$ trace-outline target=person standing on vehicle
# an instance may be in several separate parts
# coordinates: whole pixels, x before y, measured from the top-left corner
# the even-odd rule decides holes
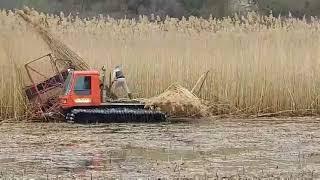
[[[113,71],[113,76],[112,87],[114,84],[115,88],[116,89],[117,89],[121,87],[127,94],[130,99],[132,99],[132,94],[129,89],[127,85],[125,77],[123,72],[121,66],[117,65]]]

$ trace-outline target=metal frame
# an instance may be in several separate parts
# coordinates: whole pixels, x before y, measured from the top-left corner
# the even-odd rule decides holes
[[[46,55],[45,55],[33,60],[32,60],[25,64],[25,68],[29,79],[31,82],[31,86],[25,87],[25,91],[29,101],[31,104],[31,118],[36,119],[41,118],[45,118],[54,114],[60,114],[60,107],[58,97],[52,97],[52,95],[48,95],[49,91],[59,88],[63,88],[63,84],[68,72],[68,68],[72,66],[71,61],[67,60],[55,59],[51,53]],[[40,71],[33,68],[32,65],[41,61],[46,61],[49,56],[49,60],[52,69],[55,75],[51,77],[44,76]],[[57,64],[58,60],[66,64],[66,69],[59,71]],[[45,81],[37,83],[35,79],[34,74],[36,74],[44,78]]]

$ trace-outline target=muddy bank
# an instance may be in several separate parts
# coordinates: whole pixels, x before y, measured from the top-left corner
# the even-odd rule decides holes
[[[251,120],[221,120],[213,122],[199,122],[191,124],[118,124],[92,125],[60,124],[1,124],[0,129],[0,178],[41,178],[46,179],[67,178],[75,178],[94,179],[104,177],[110,178],[115,177],[126,179],[131,178],[165,178],[169,179],[182,177],[193,178],[197,176],[212,179],[227,177],[237,178],[242,177],[256,177],[273,179],[277,177],[290,178],[320,178],[320,136],[319,119],[298,119],[276,120],[269,119]]]

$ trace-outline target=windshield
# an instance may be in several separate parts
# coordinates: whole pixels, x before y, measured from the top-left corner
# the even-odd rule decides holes
[[[71,83],[71,81],[73,73],[71,71],[68,75],[64,85],[64,95],[68,95],[70,91]]]

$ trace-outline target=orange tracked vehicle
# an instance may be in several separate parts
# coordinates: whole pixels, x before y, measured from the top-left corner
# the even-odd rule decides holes
[[[64,117],[68,121],[89,123],[96,122],[160,122],[166,120],[166,115],[159,111],[145,108],[145,104],[141,101],[128,99],[118,99],[111,91],[111,76],[108,86],[106,82],[106,70],[103,68],[101,73],[95,70],[78,70],[69,60],[60,60],[56,59],[50,54],[29,62],[25,66],[28,76],[32,85],[25,87],[25,93],[30,103],[31,109],[30,118],[37,119],[41,118],[47,119]],[[45,61],[47,59],[54,73],[50,77],[46,77],[43,73],[31,66],[41,61]],[[43,80],[39,80],[34,74],[39,75],[43,78]],[[61,63],[63,68],[58,68]]]

